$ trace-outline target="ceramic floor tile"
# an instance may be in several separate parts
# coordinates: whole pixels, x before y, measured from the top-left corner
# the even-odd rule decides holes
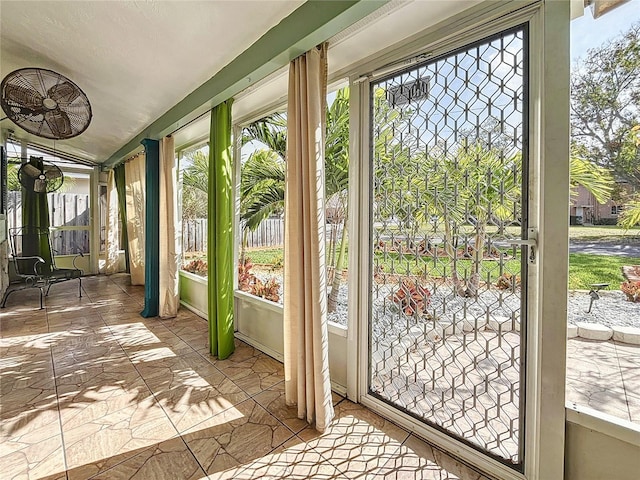
[[[381,468],[368,474],[366,478],[373,480],[378,478],[404,480],[417,480],[421,479],[428,480],[488,480],[485,476],[473,470],[464,464],[435,448],[411,434],[401,447],[398,453]]]
[[[127,385],[108,385],[77,391],[71,391],[60,395],[59,406],[62,425],[67,430],[81,426],[111,414],[135,405],[154,402],[155,398],[141,378],[134,383]]]
[[[182,434],[190,449],[208,474],[220,472],[249,463],[268,454],[293,436],[293,432],[277,420],[253,400],[249,399],[199,424]]]
[[[296,408],[283,404],[283,365],[237,339],[235,353],[224,361],[208,355],[207,322],[182,307],[175,319],[142,318],[144,287],[128,285],[128,275],[83,278],[85,296],[78,300],[76,286],[71,283],[55,286],[44,310],[38,310],[37,290],[15,294],[22,304],[0,311],[0,372],[2,379],[0,427],[0,477],[62,480],[68,478],[142,479],[221,478],[245,479],[270,478],[303,479],[343,478],[448,479],[485,480],[482,476],[368,410],[334,394],[336,418],[322,435],[297,418]],[[568,365],[567,399],[640,423],[640,348],[616,342],[591,342],[573,338],[567,343]],[[496,371],[498,362],[479,365],[478,372],[489,375]]]
[[[408,432],[363,407],[348,401],[344,400],[335,407],[335,419],[326,431],[321,434],[309,426],[297,435],[306,442],[312,448],[320,453],[329,463],[337,468],[347,478],[362,478],[368,473],[383,467],[392,457],[398,453],[402,444],[408,437]]]
[[[70,392],[77,392],[93,390],[97,388],[120,388],[137,382],[140,376],[132,364],[128,361],[127,357],[121,354],[99,358],[92,361],[84,361],[77,364],[69,363],[56,368],[56,383],[59,395],[65,395]]]
[[[264,354],[247,356],[247,348],[241,348],[238,352],[234,352],[228,359],[215,362],[215,366],[223,373],[230,378],[249,395],[254,395],[271,387],[284,380],[284,370],[282,364]],[[236,353],[240,354],[236,357]]]
[[[117,456],[124,460],[138,454],[139,450],[175,437],[177,432],[160,407],[152,397],[148,398],[115,411],[109,411],[106,406],[104,416],[92,415],[95,419],[69,429],[63,422],[62,426],[67,466],[70,470],[84,465],[102,462],[112,457]]]
[[[26,410],[19,412],[9,412],[2,410],[0,417],[0,461],[2,478],[41,478],[46,477],[57,478],[65,469],[64,457],[60,424],[56,402],[45,402],[32,405]]]
[[[193,480],[205,478],[205,474],[181,438],[174,438],[142,449],[134,455],[123,459],[119,456],[112,457],[104,461],[81,466],[69,472],[69,480],[78,480],[90,478],[94,479],[117,480],[142,479],[165,480]]]
[[[6,355],[0,359],[0,412],[9,412],[27,410],[33,408],[37,404],[47,401],[55,402],[56,398],[55,383],[53,376],[53,369],[50,352],[37,350],[35,354],[23,349],[21,354]]]
[[[196,353],[179,357],[165,357],[149,364],[138,364],[138,369],[160,404],[177,429],[182,432],[207,419],[247,399],[246,393],[211,364],[205,361]]]
[[[308,426],[307,422],[298,418],[296,406],[286,406],[285,399],[284,382],[280,382],[256,395],[252,398],[257,402],[291,430],[296,434]]]
[[[331,465],[317,452],[310,448],[300,438],[294,437],[270,453],[247,463],[224,471],[211,474],[206,478],[214,480],[230,479],[255,480],[266,478],[271,479],[294,479],[298,480],[309,479],[319,480],[344,478],[344,475]]]

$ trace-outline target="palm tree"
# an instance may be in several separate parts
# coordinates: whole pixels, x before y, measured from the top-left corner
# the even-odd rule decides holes
[[[198,150],[188,155],[187,156],[191,163],[183,172],[183,185],[187,187],[196,189],[207,194],[208,190],[209,157],[202,150]]]
[[[595,198],[601,204],[605,203],[610,199],[613,188],[613,178],[609,170],[577,156],[572,156],[570,160],[570,183],[573,188],[580,185],[587,189]]]
[[[348,203],[349,157],[349,88],[339,90],[333,103],[327,111],[326,120],[327,129],[325,145],[325,192],[327,205],[331,202],[339,207],[343,213],[342,218],[342,234],[339,249],[336,257],[335,252],[337,238],[333,236],[333,244],[329,248],[334,250],[334,254],[328,258],[335,258],[334,268],[332,285],[328,300],[327,309],[330,313],[336,311],[339,290],[346,259],[347,241]]]
[[[242,168],[241,193],[241,218],[245,223],[245,228],[252,229],[257,228],[261,221],[273,212],[283,208],[284,200],[284,159],[286,155],[286,116],[276,113],[253,123],[244,129],[242,138],[243,144],[256,140],[265,145],[269,150],[259,150],[253,153]],[[340,205],[339,209],[345,212],[341,219],[342,227],[342,237],[337,255],[328,255],[335,261],[332,286],[328,301],[328,311],[335,311],[340,284],[346,257],[347,240],[346,229],[348,216],[347,197],[349,162],[348,150],[349,146],[349,88],[340,89],[326,115],[325,172],[325,192],[326,204],[332,203]],[[336,250],[335,240],[328,250]]]
[[[252,230],[256,229],[261,222],[272,214],[282,212],[284,204],[285,162],[273,150],[261,149],[252,153],[241,168],[240,203],[240,216],[245,228]]]
[[[280,158],[284,160],[286,156],[286,145],[287,123],[286,116],[281,113],[274,113],[252,123],[243,129],[242,134],[242,146],[252,141],[257,141],[263,144],[269,149],[276,153]]]

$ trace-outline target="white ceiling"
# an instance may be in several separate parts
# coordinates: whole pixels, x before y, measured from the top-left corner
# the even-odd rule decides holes
[[[89,160],[102,162],[151,123],[216,73],[304,2],[304,0],[206,1],[13,1],[1,0],[0,5],[0,74],[2,78],[15,69],[27,67],[47,68],[65,75],[83,89],[91,103],[94,118],[87,130],[76,138],[57,142],[56,148]],[[0,127],[14,129],[16,138],[24,138],[52,147],[52,142],[38,137],[31,137],[8,120],[4,120]]]
[[[56,142],[55,148],[79,157],[101,163],[172,107],[211,77],[302,4],[305,0],[165,1],[0,1],[1,78],[17,68],[40,67],[57,71],[68,77],[84,90],[92,105],[93,119],[88,129],[77,138]],[[375,59],[378,53],[478,3],[480,0],[393,0],[329,40],[329,73],[352,72],[357,66]],[[287,80],[286,67],[236,96],[233,119],[249,118],[260,110],[285,100]],[[209,122],[208,115],[176,133],[176,145],[189,144],[206,136]],[[23,138],[53,148],[52,141],[30,135],[5,119],[0,126],[13,129],[17,139]]]
[[[374,62],[382,51],[401,47],[402,42],[437,24],[478,4],[481,0],[393,0],[329,40],[328,63],[329,76],[342,87],[344,80],[335,76],[355,74],[361,65]],[[255,120],[259,116],[269,113],[276,107],[282,108],[286,101],[288,82],[288,66],[276,72],[237,95],[233,105],[233,120],[242,123]],[[209,119],[208,115],[182,129],[174,135],[176,146],[190,146],[207,136],[209,128]]]

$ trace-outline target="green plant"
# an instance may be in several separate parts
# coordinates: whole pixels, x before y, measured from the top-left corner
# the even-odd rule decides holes
[[[628,300],[632,302],[640,302],[640,281],[636,281],[634,282],[630,281],[626,281],[621,284],[621,289],[626,295]]]
[[[269,300],[273,302],[278,302],[280,298],[279,295],[280,284],[275,277],[272,277],[265,282],[261,280],[256,278],[254,283],[251,286],[250,294]]]
[[[398,289],[388,297],[392,301],[398,306],[405,315],[410,316],[421,316],[427,313],[428,306],[430,305],[430,298],[431,294],[429,290],[423,287],[413,280],[404,279]]]
[[[238,285],[239,289],[251,294],[274,302],[278,302],[280,298],[279,295],[280,284],[274,276],[265,281],[258,279],[251,271],[253,265],[248,257],[238,263]]]
[[[495,285],[498,289],[503,290],[511,290],[515,288],[519,288],[521,285],[521,280],[519,276],[508,273],[505,273],[499,277]]]
[[[206,261],[200,259],[196,259],[188,263],[183,266],[183,270],[192,273],[202,275],[206,275],[208,271],[208,265]]]

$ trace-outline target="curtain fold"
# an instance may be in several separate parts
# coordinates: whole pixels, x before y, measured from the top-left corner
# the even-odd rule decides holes
[[[328,355],[327,296],[325,265],[324,157],[326,101],[326,43],[291,61],[289,72],[287,127],[287,150],[285,196],[284,314],[285,397],[287,405],[298,405],[298,417],[314,424],[317,430],[324,431],[334,416],[331,394]]]
[[[130,260],[131,285],[144,285],[145,281],[145,269],[144,252],[145,236],[144,232],[145,214],[145,167],[146,163],[144,154],[141,154],[125,164],[126,196],[126,211],[127,219],[126,223],[127,229]]]
[[[124,247],[125,255],[125,259],[126,271],[129,272],[129,254],[128,235],[126,225],[127,225],[126,202],[126,191],[125,168],[125,164],[123,162],[113,169],[114,173],[115,185],[117,191],[119,216],[120,222],[120,246]]]
[[[233,292],[233,277],[234,273],[233,258],[233,205],[231,119],[232,98],[213,108],[211,114],[208,190],[208,237],[207,241],[208,275],[208,306],[210,351],[212,355],[217,355],[219,359],[225,359],[234,351]]]
[[[177,315],[179,304],[178,277],[180,244],[179,232],[181,228],[177,205],[177,169],[173,137],[164,137],[160,145],[160,203],[161,207],[160,218],[160,246],[159,285],[160,291],[159,314],[160,318],[171,318]]]
[[[119,211],[118,198],[114,170],[110,170],[108,175],[107,190],[107,205],[106,234],[105,236],[106,240],[105,251],[106,255],[104,271],[106,275],[117,273],[118,269],[119,245],[119,227],[118,223],[119,217]]]

